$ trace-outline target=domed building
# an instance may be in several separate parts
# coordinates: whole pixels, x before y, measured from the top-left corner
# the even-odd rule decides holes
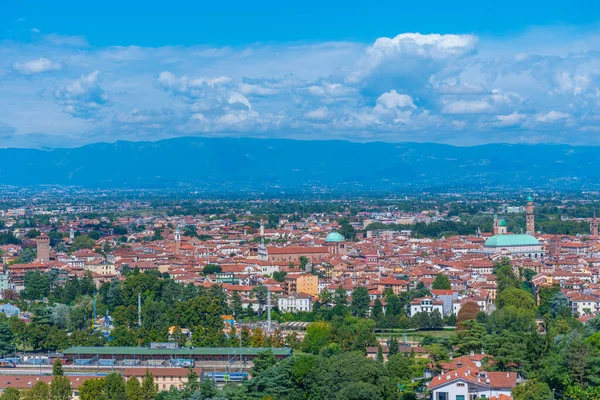
[[[545,253],[544,248],[536,238],[530,234],[507,234],[507,225],[505,220],[494,217],[494,235],[486,240],[484,245],[483,252],[490,255],[497,254],[525,256],[534,259],[540,259]]]
[[[346,254],[345,240],[344,236],[336,231],[332,231],[327,235],[325,239],[325,243],[331,254]]]
[[[327,235],[325,240],[327,244],[328,243],[337,243],[344,242],[344,238],[341,234],[336,231],[333,231]]]

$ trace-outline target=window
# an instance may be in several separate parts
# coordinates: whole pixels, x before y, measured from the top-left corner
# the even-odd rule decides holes
[[[456,400],[465,400],[465,396],[463,395],[457,395],[456,398]]]
[[[434,400],[449,400],[447,392],[439,392],[436,395],[436,399]]]

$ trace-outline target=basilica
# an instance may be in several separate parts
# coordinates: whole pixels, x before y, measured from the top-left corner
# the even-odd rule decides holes
[[[483,252],[490,255],[502,254],[503,255],[514,255],[525,256],[534,259],[542,258],[545,253],[545,249],[535,237],[535,227],[533,199],[528,196],[526,210],[526,234],[509,234],[507,231],[507,225],[505,220],[494,217],[493,228],[493,235],[485,241]]]

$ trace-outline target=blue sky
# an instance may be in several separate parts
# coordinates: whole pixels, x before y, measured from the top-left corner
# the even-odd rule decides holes
[[[101,5],[78,1],[21,1],[0,5],[0,147],[73,146],[100,141],[151,140],[186,135],[277,137],[308,139],[344,139],[360,141],[433,141],[463,145],[493,142],[557,142],[579,144],[600,144],[600,7],[592,1],[457,1],[401,1],[201,2],[104,1]]]

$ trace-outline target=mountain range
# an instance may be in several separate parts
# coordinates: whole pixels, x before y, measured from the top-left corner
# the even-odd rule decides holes
[[[34,149],[0,148],[0,184],[19,186],[52,185],[78,186],[90,188],[194,188],[198,190],[230,192],[242,191],[291,190],[309,191],[328,190],[366,191],[375,190],[388,191],[445,190],[489,187],[513,189],[529,188],[576,189],[600,187],[600,147],[590,147],[547,144],[493,144],[465,147],[431,143],[386,143],[380,142],[360,143],[344,141],[313,141],[273,139],[183,137],[152,142],[132,142],[98,143],[76,148]]]

